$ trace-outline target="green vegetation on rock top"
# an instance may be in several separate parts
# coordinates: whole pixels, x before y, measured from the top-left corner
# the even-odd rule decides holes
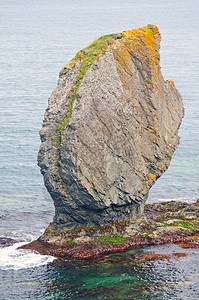
[[[77,52],[75,57],[68,63],[66,64],[64,68],[63,73],[66,74],[70,68],[80,60],[83,64],[85,66],[89,66],[93,59],[94,59],[100,55],[101,54],[103,54],[103,52],[114,39],[114,38],[118,36],[119,38],[119,35],[115,34],[108,34],[110,35],[106,35],[102,36],[96,40],[91,44],[85,48]]]
[[[95,239],[95,241],[98,241],[104,243],[113,243],[117,244],[122,243],[128,241],[128,238],[126,238],[117,234],[110,234],[112,235],[107,235],[99,237],[100,238]]]
[[[110,35],[105,35],[100,37],[87,47],[77,52],[76,56],[67,64],[66,65],[63,70],[63,74],[65,74],[79,61],[81,65],[79,73],[76,79],[76,81],[70,93],[70,99],[68,103],[66,116],[64,120],[62,122],[60,126],[60,131],[58,139],[59,144],[58,145],[58,149],[59,149],[61,142],[61,136],[63,132],[69,121],[71,115],[73,102],[74,102],[77,92],[81,83],[86,72],[96,59],[97,59],[104,54],[107,48],[115,39],[116,38],[120,38],[121,36],[117,34],[108,34]]]

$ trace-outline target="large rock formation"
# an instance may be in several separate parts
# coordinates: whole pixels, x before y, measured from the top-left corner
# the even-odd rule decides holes
[[[51,230],[61,229],[65,230],[83,226],[93,226],[107,224],[117,221],[130,221],[134,220],[142,215],[146,199],[150,188],[168,167],[173,153],[179,144],[178,130],[182,120],[183,114],[182,99],[173,82],[164,80],[160,70],[159,59],[160,36],[157,26],[149,25],[142,28],[123,32],[119,34],[103,36],[81,51],[61,71],[57,87],[50,97],[42,128],[40,132],[42,142],[38,156],[38,163],[44,176],[45,185],[54,201],[55,207],[55,217],[50,226]]]

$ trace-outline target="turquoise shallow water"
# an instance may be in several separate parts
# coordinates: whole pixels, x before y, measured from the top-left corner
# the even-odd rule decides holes
[[[146,299],[151,300],[155,299],[160,300],[169,299],[187,299],[191,296],[193,300],[199,298],[199,288],[198,290],[199,278],[198,270],[199,264],[199,259],[198,250],[182,250],[188,253],[188,256],[179,259],[173,256],[173,251],[182,251],[176,244],[172,246],[161,246],[151,247],[147,249],[131,250],[121,254],[116,254],[110,255],[87,262],[75,261],[71,262],[58,260],[45,264],[45,261],[38,263],[36,257],[31,256],[32,262],[32,267],[26,265],[28,259],[24,261],[24,268],[20,268],[19,255],[17,259],[18,267],[15,263],[15,270],[8,267],[4,267],[0,274],[1,278],[0,284],[1,292],[1,299],[91,299],[111,299]],[[155,253],[171,255],[171,260],[162,260],[142,263],[135,260],[135,256],[138,259],[142,254]]]
[[[185,112],[185,117],[180,129],[181,143],[173,158],[169,169],[157,182],[151,190],[148,201],[153,202],[172,199],[193,202],[199,197],[198,179],[199,171],[199,160],[198,156],[199,142],[199,128],[198,124],[199,106],[198,101],[199,97],[198,86],[199,65],[198,18],[199,8],[197,0],[187,1],[158,0],[146,1],[126,0],[122,1],[95,1],[87,0],[51,1],[0,0],[0,20],[1,24],[0,39],[0,106],[0,203],[1,207],[0,218],[0,236],[13,238],[19,241],[29,241],[39,236],[53,216],[54,208],[51,200],[43,185],[43,179],[37,166],[36,158],[40,143],[39,134],[45,110],[49,96],[56,86],[59,72],[65,63],[71,59],[79,49],[83,48],[101,35],[139,27],[149,24],[157,25],[162,35],[161,50],[161,61],[162,71],[165,79],[173,80],[183,97]],[[28,298],[31,292],[30,300],[40,296],[46,276],[62,272],[54,267],[45,264],[52,260],[24,256],[8,250],[1,253],[4,261],[0,267],[5,268],[5,260],[9,270],[3,270],[0,274],[4,278],[3,287],[8,290],[15,286],[15,299]],[[20,268],[25,264],[25,269],[12,271],[17,257],[21,259]],[[25,277],[29,278],[28,286],[37,286],[38,294],[33,293],[26,286]],[[41,274],[41,281],[37,284],[33,284],[35,274]],[[68,280],[67,268],[60,266],[65,277],[59,280]],[[81,275],[77,271],[73,276],[77,283]],[[37,267],[27,269],[37,259]],[[12,294],[5,294],[4,299],[12,299]],[[88,277],[92,275],[92,268],[88,267]],[[68,294],[67,299],[78,299]],[[22,275],[20,284],[16,280]],[[58,296],[49,299],[63,299]],[[106,271],[102,267],[100,274]],[[59,284],[56,290],[59,295]],[[77,265],[75,270],[79,270]]]

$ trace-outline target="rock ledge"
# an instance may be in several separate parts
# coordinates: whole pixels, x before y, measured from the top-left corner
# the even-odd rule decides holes
[[[45,233],[37,240],[22,247],[24,249],[30,249],[40,253],[68,259],[80,259],[93,258],[103,254],[118,252],[123,251],[127,249],[167,243],[178,243],[183,248],[199,248],[199,207],[195,204],[190,204],[179,202],[171,201],[169,202],[154,204],[147,204],[145,207],[145,215],[136,222],[132,222],[129,224],[115,223],[108,226],[88,228],[85,227],[72,230],[65,232],[51,231],[48,227]]]

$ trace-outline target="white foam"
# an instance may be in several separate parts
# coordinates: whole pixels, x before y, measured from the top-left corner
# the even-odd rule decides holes
[[[150,203],[150,204],[153,203],[167,202],[171,201],[180,202],[187,202],[189,204],[195,203],[197,201],[194,199],[181,198],[183,197],[179,198],[158,198],[154,200],[155,199],[149,199],[147,200],[147,204]]]
[[[23,242],[19,243],[17,243],[13,245],[8,247],[0,248],[0,269],[6,270],[11,269],[17,270],[20,269],[27,268],[31,268],[46,264],[52,262],[55,258],[51,256],[37,254],[29,250],[17,249],[19,247],[25,244],[27,244]]]
[[[171,201],[180,202],[185,202],[190,203],[190,204],[195,202],[197,200],[193,199],[188,198],[190,199],[179,197],[181,198],[169,198],[163,199],[165,198],[159,198],[158,200],[161,202],[167,202]]]

